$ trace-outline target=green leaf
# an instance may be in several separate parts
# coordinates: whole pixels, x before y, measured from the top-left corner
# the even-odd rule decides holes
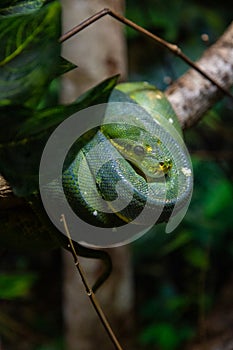
[[[1,0],[0,16],[10,16],[20,14],[24,14],[32,12],[39,9],[40,8],[48,1],[46,0],[3,0],[2,2]]]
[[[27,274],[13,275],[2,273],[0,275],[0,299],[13,300],[11,299],[19,298],[27,296],[36,278],[34,274]]]
[[[19,109],[17,113],[17,106],[8,106],[2,107],[2,111],[7,111],[6,115],[2,112],[0,116],[9,126],[9,130],[4,137],[4,132],[0,133],[0,172],[10,184],[15,194],[19,196],[27,196],[38,190],[39,165],[43,150],[49,136],[55,127],[61,122],[74,113],[82,109],[98,103],[107,102],[109,96],[117,81],[117,75],[102,82],[81,96],[77,101],[70,105],[61,105],[56,107],[33,112],[32,110],[24,108]],[[15,126],[10,124],[15,118]],[[10,140],[11,136],[14,139]]]
[[[59,105],[55,107],[41,110],[38,111],[22,124],[19,128],[17,137],[19,138],[29,137],[56,126],[72,114],[77,112],[83,109],[93,105],[102,103],[107,102],[112,90],[117,83],[118,75],[116,76],[110,77],[86,92],[77,99],[74,103],[67,105]]]
[[[53,77],[57,77],[70,71],[78,67],[74,64],[70,62],[64,58],[60,56],[59,58],[57,70],[56,68],[56,75]]]
[[[60,6],[57,1],[45,6],[39,10],[29,14],[3,18],[0,22],[0,40],[1,44],[0,59],[0,105],[19,104],[23,104],[29,106],[35,106],[45,92],[48,85],[57,73],[57,69],[59,60],[60,46],[58,39],[60,35]]]

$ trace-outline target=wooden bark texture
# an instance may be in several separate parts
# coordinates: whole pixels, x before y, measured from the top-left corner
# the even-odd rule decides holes
[[[199,121],[202,116],[223,96],[216,87],[211,82],[204,78],[197,72],[193,69],[191,69],[187,72],[170,86],[166,91],[166,95],[173,107],[183,128],[189,128]],[[217,42],[204,52],[203,56],[195,63],[199,66],[219,83],[223,86],[228,89],[233,85],[233,21],[224,34],[219,38]]]

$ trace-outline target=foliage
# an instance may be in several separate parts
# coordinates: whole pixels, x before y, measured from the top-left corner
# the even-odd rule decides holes
[[[28,293],[30,288],[35,280],[35,276],[32,274],[16,275],[5,273],[0,273],[0,299],[5,299],[9,300],[21,297],[26,297]]]
[[[167,40],[170,41],[177,42],[181,36],[191,39],[193,38],[193,34],[201,35],[203,31],[212,36],[218,36],[232,20],[232,4],[228,3],[224,7],[217,1],[194,1],[190,1],[188,5],[184,0],[179,0],[175,2],[171,0],[167,0],[166,2],[150,0],[145,0],[143,3],[139,0],[127,0],[126,15],[138,24],[150,30],[154,30]],[[134,30],[128,29],[129,38],[132,38],[138,35]]]
[[[110,93],[117,81],[117,76],[105,80],[85,93],[72,103],[65,105],[58,104],[57,100],[59,81],[61,75],[77,67],[60,56],[61,46],[59,42],[61,27],[61,6],[59,1],[53,0],[2,0],[0,7],[0,38],[1,42],[0,61],[0,120],[2,127],[0,131],[0,172],[10,184],[15,194],[31,200],[38,191],[38,178],[40,158],[45,144],[51,133],[63,120],[78,111],[92,105],[106,102]],[[40,222],[38,211],[21,209],[11,210],[6,208],[0,212],[1,231],[0,236],[0,256],[5,253],[5,249],[38,251],[58,245],[56,237],[52,236],[45,224]],[[37,283],[37,275],[26,271],[10,274],[8,267],[1,266],[0,281],[0,293],[1,305],[5,306],[4,301],[12,302],[7,306],[15,312],[14,305],[22,310],[20,318],[25,314],[30,323],[30,313],[23,306],[23,301],[26,297],[31,298],[31,291]],[[16,343],[20,336],[23,345],[23,338],[31,337],[31,332],[27,327],[4,312],[4,308],[1,307],[0,318],[0,332],[10,343]],[[59,332],[53,329],[53,319],[56,315],[51,302],[45,316],[41,315],[39,309],[35,318],[38,325],[33,324],[34,329],[41,333],[48,332],[48,337],[53,332]],[[46,338],[43,346],[37,346],[37,350],[58,349],[62,347],[62,339],[50,344]],[[35,299],[35,310],[39,305],[44,312],[45,304]],[[42,342],[33,334],[31,341],[36,345]],[[50,276],[55,273],[50,270]]]
[[[2,343],[7,349],[31,349],[38,350],[47,349],[52,350],[64,349],[61,331],[62,327],[62,318],[60,306],[62,301],[61,284],[61,278],[60,273],[61,267],[60,254],[58,250],[51,251],[47,254],[43,253],[31,254],[16,254],[10,251],[5,251],[4,256],[1,256],[1,268],[0,279],[0,335]]]
[[[104,101],[113,87],[116,80],[111,79],[91,91],[71,105],[44,106],[46,94],[52,81],[71,69],[76,68],[73,64],[60,57],[60,45],[58,41],[60,34],[60,5],[58,1],[53,1],[43,6],[43,2],[36,2],[33,11],[28,12],[29,2],[15,2],[9,14],[2,17],[0,23],[2,48],[0,59],[0,70],[1,80],[0,89],[1,123],[11,127],[1,129],[0,136],[0,171],[10,183],[15,193],[20,196],[28,196],[38,188],[38,167],[43,148],[52,130],[63,120],[75,112],[92,104]],[[24,5],[26,14],[22,12]],[[20,13],[17,11],[20,4]],[[15,118],[12,126],[12,118]]]
[[[0,119],[3,126],[0,132],[0,172],[10,184],[15,194],[19,196],[28,196],[38,190],[38,183],[39,163],[44,146],[49,136],[59,123],[72,114],[93,104],[105,102],[116,82],[117,77],[110,78],[98,85],[69,105],[51,105],[51,100],[46,106],[46,94],[50,92],[50,86],[64,73],[76,67],[60,56],[60,46],[59,41],[61,25],[61,13],[59,1],[4,1],[1,9],[0,26],[1,49],[0,60],[0,73],[1,77],[0,90]]]

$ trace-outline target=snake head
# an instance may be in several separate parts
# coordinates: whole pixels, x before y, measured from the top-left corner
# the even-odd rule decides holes
[[[141,128],[136,126],[117,124],[114,123],[113,125],[101,128],[103,132],[108,138],[112,144],[119,152],[132,166],[138,175],[142,176],[148,182],[157,181],[164,178],[164,176],[169,176],[170,171],[172,168],[172,158],[167,156],[168,152],[167,148],[160,140]]]
[[[134,166],[135,170],[140,173],[140,171],[145,175],[145,179],[149,182],[157,181],[165,176],[169,176],[170,171],[172,168],[172,159],[166,156],[160,146],[159,147],[156,143],[154,147],[146,145],[145,147],[137,145],[133,147],[133,154],[130,160]],[[137,154],[140,147],[140,155]],[[127,155],[123,155],[126,157],[127,159]]]

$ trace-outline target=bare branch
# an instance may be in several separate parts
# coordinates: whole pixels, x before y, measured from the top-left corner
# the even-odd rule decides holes
[[[93,291],[90,287],[87,280],[86,275],[83,270],[82,266],[80,265],[79,258],[77,254],[71,238],[67,223],[64,214],[61,215],[61,220],[63,223],[66,234],[69,240],[69,243],[68,248],[72,254],[73,256],[75,265],[78,271],[80,276],[87,295],[89,298],[102,324],[106,331],[116,350],[123,350],[110,325]]]
[[[195,63],[186,56],[178,46],[168,42],[140,26],[123,16],[115,12],[108,8],[105,8],[85,20],[76,26],[60,37],[60,41],[61,43],[69,39],[104,16],[108,15],[114,18],[118,21],[149,37],[161,46],[166,48],[170,51],[175,55],[179,57],[184,61],[190,66],[194,68],[200,74],[215,85],[221,91],[232,98],[233,96],[230,91],[227,90],[224,85],[222,85],[202,68],[202,67]]]

